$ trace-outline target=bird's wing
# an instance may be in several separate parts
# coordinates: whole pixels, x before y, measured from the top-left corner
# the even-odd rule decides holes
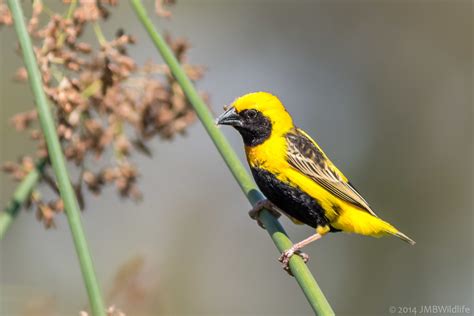
[[[369,205],[365,200],[348,181],[346,177],[334,166],[321,149],[304,131],[297,129],[293,132],[289,132],[286,136],[288,147],[287,159],[290,164],[299,171],[307,176],[336,197],[355,205],[365,210],[374,216],[378,216],[372,210]]]

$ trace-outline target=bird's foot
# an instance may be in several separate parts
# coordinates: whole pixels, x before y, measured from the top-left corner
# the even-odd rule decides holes
[[[284,251],[278,259],[278,261],[282,263],[283,268],[289,275],[293,276],[293,275],[290,269],[289,264],[290,259],[294,254],[299,255],[303,260],[306,264],[309,260],[309,255],[299,250],[293,248],[293,247],[289,249],[285,251]]]
[[[250,210],[248,214],[252,219],[257,221],[258,225],[262,228],[265,229],[264,224],[260,221],[259,217],[260,213],[263,209],[267,209],[273,216],[277,218],[281,216],[281,214],[277,211],[277,207],[271,202],[267,199],[263,200],[261,200],[256,203],[254,207]]]

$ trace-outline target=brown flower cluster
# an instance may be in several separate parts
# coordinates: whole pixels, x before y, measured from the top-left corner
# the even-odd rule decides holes
[[[109,307],[108,307],[106,311],[106,315],[109,316],[126,316],[126,314],[119,309],[113,305]],[[88,312],[84,311],[80,311],[79,316],[90,316],[90,314]]]
[[[11,14],[6,4],[1,1],[0,2],[0,26],[5,25],[12,25],[13,23],[13,19]]]
[[[33,1],[33,10],[27,27],[35,45],[35,52],[42,76],[44,89],[54,108],[58,134],[65,155],[71,166],[76,166],[79,175],[73,182],[80,204],[84,206],[83,187],[98,195],[106,184],[114,184],[120,196],[138,200],[141,196],[137,183],[139,173],[136,166],[128,158],[136,152],[152,155],[146,141],[155,136],[170,140],[177,134],[183,134],[188,126],[195,120],[195,115],[181,89],[166,66],[149,62],[140,68],[127,52],[127,48],[135,43],[135,38],[121,29],[117,31],[115,38],[106,41],[98,22],[104,23],[112,12],[113,6],[117,5],[117,0],[93,0],[65,1],[69,6],[67,16],[50,13],[51,9],[46,10],[41,1]],[[37,150],[34,157],[24,156],[17,162],[7,162],[2,169],[19,182],[25,177],[38,159],[48,159],[46,144],[38,124],[36,111],[32,110],[12,117],[11,122],[18,131],[27,131],[32,139],[37,142]],[[62,212],[63,206],[58,193],[56,199],[48,202],[43,200],[39,191],[35,190],[30,199],[37,211],[38,218],[48,227],[54,226],[54,214]],[[202,78],[204,67],[186,64],[186,56],[189,46],[185,40],[173,40],[168,35],[167,40],[192,80],[196,81]],[[42,181],[57,193],[58,189],[49,167],[44,169]],[[0,24],[10,25],[12,21],[8,8],[0,1]],[[94,30],[98,44],[81,41],[81,35],[88,26]],[[170,13],[164,6],[173,1],[156,0],[156,12],[167,17]],[[19,68],[15,76],[15,80],[28,81],[25,68]],[[49,18],[42,26],[45,16]]]

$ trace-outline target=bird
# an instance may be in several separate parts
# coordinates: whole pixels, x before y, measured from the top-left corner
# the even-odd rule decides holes
[[[278,258],[285,270],[291,274],[289,267],[289,260],[295,254],[300,255],[306,263],[310,256],[300,251],[303,247],[319,239],[330,232],[343,232],[375,237],[390,235],[397,237],[414,246],[415,241],[384,220],[377,216],[368,203],[339,169],[335,166],[317,143],[305,132],[294,125],[292,118],[279,98],[267,92],[252,92],[239,97],[229,106],[224,107],[225,111],[216,119],[216,124],[232,126],[239,132],[243,140],[247,160],[255,182],[266,198],[255,204],[249,215],[258,221],[259,213],[265,208],[277,216],[284,214],[297,224],[304,224],[316,229],[313,235],[293,245]]]

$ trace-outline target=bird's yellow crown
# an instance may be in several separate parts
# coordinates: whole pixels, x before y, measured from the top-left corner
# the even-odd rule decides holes
[[[238,113],[247,110],[253,109],[259,111],[271,121],[273,128],[273,133],[278,132],[285,133],[294,127],[292,119],[290,115],[286,110],[284,106],[277,97],[267,92],[253,92],[240,97],[235,100],[232,105]]]

